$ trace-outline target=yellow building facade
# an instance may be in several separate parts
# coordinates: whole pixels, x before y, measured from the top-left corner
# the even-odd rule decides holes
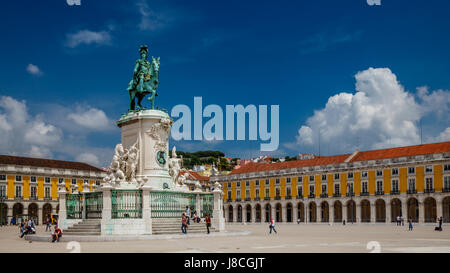
[[[58,188],[64,188],[70,192],[76,191],[83,192],[83,185],[88,185],[90,191],[94,187],[100,184],[106,173],[102,170],[84,163],[43,159],[9,156],[0,155],[0,220],[2,224],[11,223],[11,219],[14,218],[16,222],[31,217],[35,220],[36,224],[42,224],[50,214],[58,214],[59,209]]]
[[[450,222],[450,142],[439,143],[353,153],[353,154],[269,164],[251,163],[228,175],[211,177],[211,181],[221,183],[224,195],[224,205],[225,217],[228,222],[267,222],[273,219],[279,222],[337,222],[390,223],[402,218],[405,222],[409,219],[421,223],[436,222],[439,217],[443,217],[444,222]]]

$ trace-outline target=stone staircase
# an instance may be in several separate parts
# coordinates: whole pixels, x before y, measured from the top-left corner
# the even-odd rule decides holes
[[[101,235],[101,224],[100,219],[84,219],[83,221],[68,228],[63,231],[63,236],[66,235],[74,236],[85,235]]]
[[[152,234],[156,235],[161,234],[182,234],[181,229],[181,218],[153,218],[152,223]],[[206,224],[203,219],[200,223],[194,223],[191,218],[190,223],[187,229],[187,234],[197,233],[201,233],[205,234],[207,233]],[[216,230],[212,227],[210,227],[210,232],[216,232]]]

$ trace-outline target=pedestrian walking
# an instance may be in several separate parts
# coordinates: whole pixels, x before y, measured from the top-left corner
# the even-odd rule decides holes
[[[183,234],[186,234],[187,233],[186,229],[187,231],[187,216],[186,218],[185,213],[183,213],[182,216],[182,224],[181,229]]]
[[[185,216],[187,219],[187,225],[190,225],[190,221],[191,211],[188,205],[187,207],[186,205]]]
[[[396,218],[396,222],[397,226],[400,226],[400,218],[399,214]]]
[[[438,230],[441,231],[442,231],[442,227],[443,217],[442,216],[438,218],[439,224],[439,226]]]
[[[272,229],[276,234],[277,232],[275,228],[275,222],[272,218],[269,226],[270,229],[269,234],[273,233],[272,232]]]
[[[409,226],[409,231],[412,231],[413,229],[412,220],[410,219],[408,220]]]
[[[46,230],[44,231],[48,232],[46,231],[51,231],[51,221],[50,217],[47,217],[45,224],[46,224]]]
[[[300,225],[300,221],[301,221],[299,217],[297,220],[298,225],[299,223]]]
[[[211,220],[208,214],[206,214],[205,219],[207,231],[207,234],[210,234]]]

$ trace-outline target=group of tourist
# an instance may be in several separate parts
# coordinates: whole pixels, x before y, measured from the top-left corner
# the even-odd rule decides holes
[[[183,234],[187,234],[187,230],[189,225],[190,225],[191,211],[189,207],[190,206],[186,206],[186,209],[184,213],[182,213],[182,223],[181,230]],[[210,234],[211,220],[209,215],[207,214],[205,214],[205,221],[207,230],[207,234]],[[197,213],[198,212],[194,211],[192,219],[193,219],[194,223],[200,223],[201,219],[197,214]]]
[[[24,221],[21,221],[19,228],[20,234],[20,236],[18,237],[23,238],[25,235],[30,234],[35,234],[36,232],[35,222],[34,222],[33,218],[31,218],[26,222],[28,223],[24,224]]]

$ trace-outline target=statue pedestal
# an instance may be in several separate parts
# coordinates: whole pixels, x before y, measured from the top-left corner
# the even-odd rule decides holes
[[[136,173],[136,180],[147,178],[146,186],[150,186],[155,190],[160,190],[167,189],[174,190],[174,185],[173,180],[169,173],[168,156],[169,151],[168,142],[172,120],[167,113],[159,110],[143,110],[138,112],[125,114],[120,120],[116,122],[117,126],[121,128],[121,141],[124,149],[128,149],[138,141],[139,145],[138,167]]]

